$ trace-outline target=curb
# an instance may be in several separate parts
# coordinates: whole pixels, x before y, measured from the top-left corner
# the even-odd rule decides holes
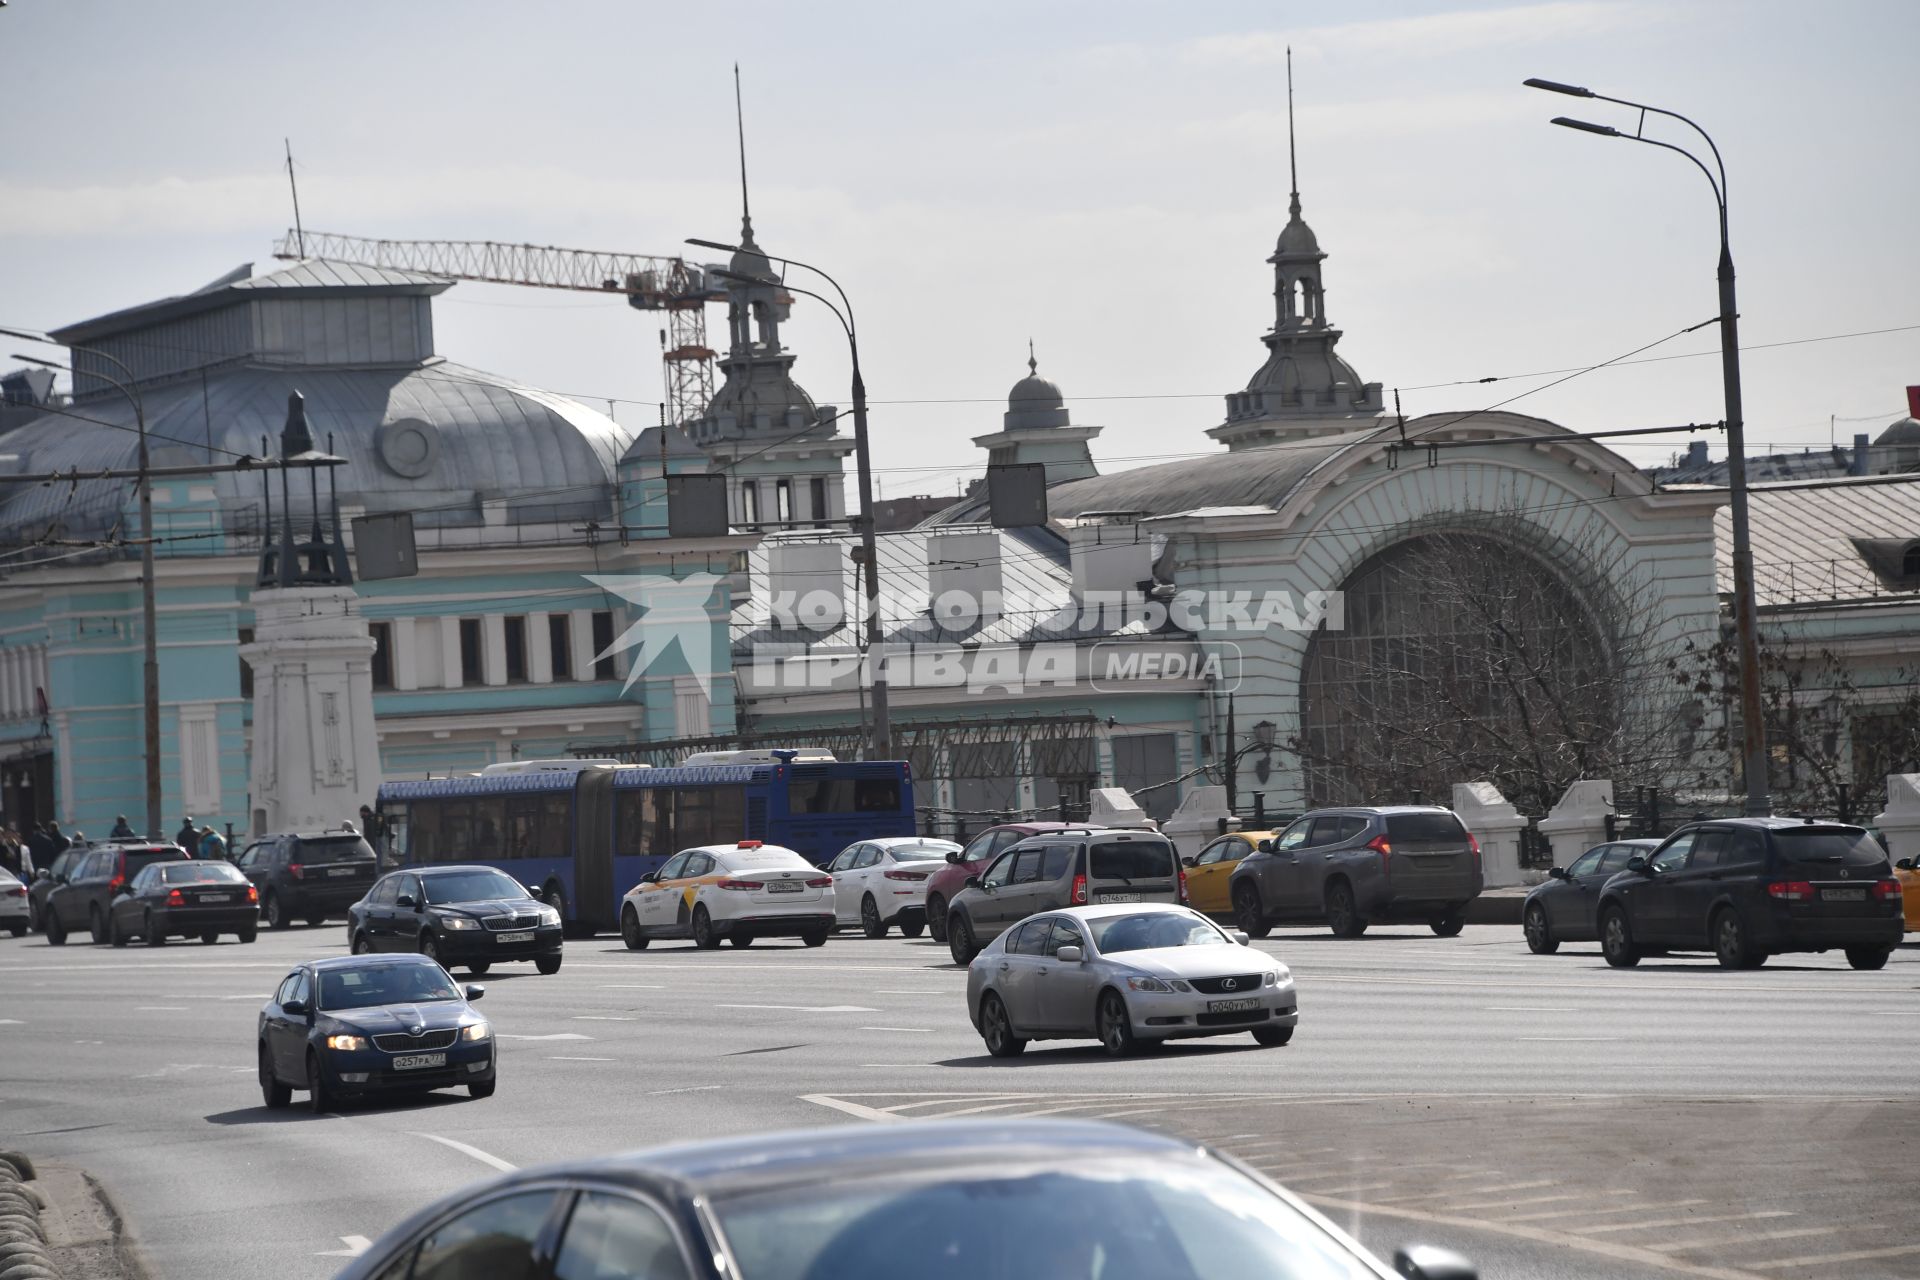
[[[1523,889],[1517,892],[1497,891],[1482,894],[1467,905],[1464,914],[1465,923],[1472,925],[1519,925],[1522,921],[1522,913],[1527,891]]]
[[[41,1215],[47,1207],[46,1197],[39,1189],[27,1184],[37,1180],[37,1173],[30,1159],[21,1153],[0,1150],[0,1276],[8,1280],[59,1280],[60,1274],[48,1249],[47,1234]]]

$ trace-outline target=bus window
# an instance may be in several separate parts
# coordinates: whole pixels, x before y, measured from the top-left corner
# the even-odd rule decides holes
[[[464,856],[483,859],[500,858],[503,854],[503,837],[506,818],[506,796],[492,796],[477,799],[473,802],[474,822],[471,845]]]
[[[715,789],[704,787],[687,787],[678,790],[675,808],[675,840],[678,845],[689,847],[711,844],[721,837],[716,835],[713,826]]]
[[[397,853],[403,863],[429,863],[445,859],[444,822],[444,802],[436,799],[416,800],[409,805],[408,848]]]
[[[654,819],[656,796],[655,790],[635,788],[616,792],[616,849],[619,856],[636,856],[671,852],[671,840],[661,837]]]
[[[883,778],[852,779],[848,778],[793,779],[788,786],[788,811],[794,815],[861,812],[866,813],[898,811],[900,805],[900,784],[897,779]]]
[[[462,861],[472,856],[473,843],[474,807],[472,800],[450,799],[443,802],[441,825],[441,842],[434,861]]]
[[[715,841],[721,843],[733,842],[747,837],[746,824],[746,795],[744,787],[718,787],[713,789],[713,808],[712,825]]]

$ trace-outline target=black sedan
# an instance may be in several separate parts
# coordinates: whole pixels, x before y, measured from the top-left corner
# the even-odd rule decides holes
[[[163,945],[170,936],[199,937],[203,944],[213,945],[222,933],[234,934],[242,944],[256,941],[259,911],[257,890],[238,869],[226,862],[184,860],[149,864],[141,869],[109,905],[108,941],[118,948],[137,936],[151,946]]]
[[[288,973],[261,1012],[258,1023],[258,1072],[263,1098],[268,1108],[285,1108],[294,1089],[308,1090],[310,1108],[317,1113],[329,1110],[345,1097],[422,1091],[464,1085],[475,1099],[493,1095],[496,1069],[491,1025],[470,1006],[485,993],[482,987],[457,988],[441,965],[420,956],[339,957],[308,963]]]
[[[498,870],[481,865],[448,865],[397,871],[382,878],[348,912],[348,944],[354,954],[402,951],[422,954],[450,968],[462,967],[479,976],[499,961],[532,960],[541,974],[557,973],[562,963],[562,926],[558,911],[534,898],[524,886]]]
[[[657,1280],[984,1280],[1102,1276],[1104,1280],[1197,1280],[1228,1275],[1286,1276],[1294,1280],[1388,1280],[1396,1275],[1323,1217],[1256,1173],[1195,1144],[1109,1124],[1051,1121],[874,1125],[746,1137],[524,1170],[471,1187],[412,1215],[341,1272],[337,1280],[432,1276],[648,1277]],[[1400,1277],[1465,1280],[1475,1274],[1467,1264],[1438,1250],[1414,1249],[1397,1258]]]
[[[1530,950],[1537,954],[1553,954],[1563,942],[1593,942],[1598,940],[1596,915],[1601,887],[1615,874],[1625,869],[1630,858],[1645,855],[1661,843],[1656,839],[1628,839],[1593,846],[1565,868],[1555,867],[1548,873],[1551,879],[1528,892],[1523,908],[1523,928]]]

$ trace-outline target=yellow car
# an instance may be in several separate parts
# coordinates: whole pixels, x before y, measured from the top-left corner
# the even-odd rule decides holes
[[[1910,932],[1920,931],[1920,867],[1915,859],[1900,859],[1895,865],[1895,879],[1901,885],[1903,904],[1905,929]]]
[[[1210,914],[1227,915],[1233,912],[1229,882],[1234,866],[1256,848],[1261,841],[1275,838],[1278,833],[1270,830],[1237,832],[1224,835],[1206,846],[1192,858],[1184,859],[1190,905],[1195,909]]]

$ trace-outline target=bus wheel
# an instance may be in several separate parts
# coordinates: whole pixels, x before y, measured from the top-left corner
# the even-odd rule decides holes
[[[623,941],[627,949],[635,951],[645,950],[651,940],[641,932],[636,912],[629,906],[622,914],[621,923],[621,932]]]

